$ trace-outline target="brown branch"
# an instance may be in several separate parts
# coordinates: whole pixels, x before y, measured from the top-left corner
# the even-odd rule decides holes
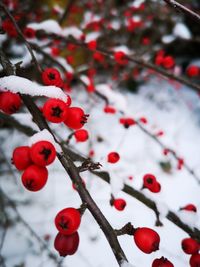
[[[47,129],[52,135],[56,143],[58,143],[62,149],[62,153],[57,153],[57,157],[64,168],[68,174],[73,183],[76,184],[76,188],[83,203],[87,203],[87,206],[96,221],[99,225],[108,241],[117,261],[120,266],[123,261],[128,261],[119,243],[116,235],[114,230],[101,211],[91,196],[87,189],[83,186],[81,178],[79,174],[79,170],[78,169],[73,162],[73,161],[67,153],[64,147],[57,139],[49,127],[43,116],[41,112],[30,97],[26,95],[20,95],[25,105],[31,114],[35,122],[38,126],[40,130]],[[8,75],[15,74],[14,68],[12,69],[12,65],[10,61],[9,61],[1,50],[0,60],[4,69]],[[8,65],[8,71],[6,70]],[[12,70],[12,74],[11,71]]]
[[[189,9],[183,5],[174,0],[163,0],[163,1],[176,10],[181,12],[188,16],[199,23],[200,23],[200,15]]]
[[[26,46],[32,58],[33,63],[34,63],[37,68],[39,72],[42,72],[42,70],[33,52],[29,43],[26,39],[24,35],[16,22],[16,21],[7,8],[4,4],[0,2],[0,8],[3,9],[6,14],[12,22],[22,40]]]
[[[70,10],[72,6],[73,5],[74,5],[76,0],[68,0],[63,14],[59,20],[59,24],[62,25],[63,23],[67,18],[70,12]]]
[[[115,232],[117,236],[125,235],[125,234],[133,236],[136,229],[135,229],[131,223],[128,223],[125,225],[120,229],[115,229]]]

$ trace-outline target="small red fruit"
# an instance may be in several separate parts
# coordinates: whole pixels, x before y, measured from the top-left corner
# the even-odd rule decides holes
[[[174,58],[171,56],[166,56],[165,58],[164,56],[162,63],[163,67],[167,69],[172,69],[170,68],[174,67],[175,63]]]
[[[105,106],[104,109],[105,114],[106,113],[115,114],[116,113],[116,109],[114,107],[110,106]]]
[[[14,149],[12,159],[13,163],[18,170],[24,170],[29,166],[32,164],[31,158],[30,155],[30,148],[27,146],[22,146]]]
[[[126,205],[126,201],[124,199],[118,198],[119,199],[114,199],[113,204],[113,205],[117,210],[122,211],[125,209]]]
[[[95,50],[97,47],[97,41],[96,40],[92,40],[87,43],[87,47],[91,50]]]
[[[90,115],[85,114],[83,110],[81,108],[77,107],[70,107],[68,110],[68,115],[65,121],[64,122],[68,127],[76,130],[82,128],[87,121],[87,117]]]
[[[151,229],[149,228],[144,227],[140,228],[137,228],[134,234],[134,240],[138,248],[144,252],[144,253],[149,254],[159,249],[160,238],[158,234],[158,233]]]
[[[200,265],[200,254],[194,254],[190,257],[190,261],[189,262],[191,267],[199,267]]]
[[[121,124],[127,129],[131,126],[136,124],[135,120],[132,118],[120,118],[119,123],[120,121],[120,125]]]
[[[189,77],[195,77],[199,75],[200,74],[199,67],[194,65],[191,65],[187,68],[186,73]]]
[[[195,205],[193,204],[187,204],[187,205],[181,208],[180,209],[180,210],[184,210],[193,212],[197,212],[197,209]]]
[[[34,144],[33,144],[30,150],[30,154],[32,161],[36,164],[40,166],[46,166],[50,164],[55,160],[56,156],[56,152],[55,148],[52,143],[51,143],[48,141],[40,141]]]
[[[174,265],[166,258],[162,257],[159,259],[155,259],[152,264],[152,267],[174,267]]]
[[[183,251],[187,254],[194,254],[198,253],[199,247],[199,245],[197,241],[191,238],[186,238],[184,239],[183,239],[181,244]]]
[[[44,105],[43,108],[43,114],[46,119],[51,122],[55,123],[59,123],[63,122],[66,118],[67,117],[68,109],[67,105],[62,100],[58,99],[50,98],[52,99],[47,100]]]
[[[87,141],[89,137],[88,132],[88,131],[84,129],[80,129],[80,130],[75,131],[74,135],[77,142],[83,142]]]
[[[18,94],[7,91],[5,92],[1,92],[0,95],[0,109],[7,114],[12,114],[18,111],[21,106],[21,99],[19,95]]]
[[[55,249],[59,252],[60,256],[64,257],[68,255],[73,255],[77,251],[79,244],[79,236],[78,232],[76,232],[70,235],[64,235],[60,233],[57,234],[55,239],[54,244]]]
[[[29,39],[31,39],[35,38],[36,31],[33,29],[29,27],[26,27],[23,32],[25,37]]]
[[[110,152],[107,156],[107,160],[109,163],[113,163],[113,164],[118,162],[120,158],[120,155],[116,152]]]
[[[69,235],[75,232],[76,232],[80,225],[81,220],[81,216],[79,211],[77,209],[73,208],[65,208],[58,213],[55,218],[55,223],[56,227],[60,233],[65,235]]]
[[[60,74],[58,70],[54,68],[46,68],[42,73],[42,79],[44,84],[47,85],[52,85],[60,87],[63,85],[63,82]]]
[[[25,188],[30,191],[34,191],[33,192],[41,190],[45,185],[47,181],[48,175],[48,171],[46,167],[42,167],[35,165],[30,165],[24,172],[22,175],[22,182]]]
[[[129,62],[128,61],[126,57],[126,54],[122,51],[116,51],[118,52],[114,52],[114,58],[116,62],[117,63],[121,65],[125,65]]]

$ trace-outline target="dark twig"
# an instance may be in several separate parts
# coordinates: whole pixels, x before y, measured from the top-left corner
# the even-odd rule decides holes
[[[163,0],[163,1],[176,10],[181,12],[188,16],[199,23],[200,23],[200,15],[191,10],[183,5],[174,0]]]
[[[130,235],[134,235],[135,230],[136,230],[130,222],[129,222],[120,229],[115,229],[115,232],[117,236],[126,235],[124,234]]]

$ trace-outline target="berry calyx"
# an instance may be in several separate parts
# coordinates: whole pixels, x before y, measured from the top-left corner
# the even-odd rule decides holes
[[[76,130],[82,128],[87,121],[87,117],[90,115],[85,114],[83,110],[81,108],[77,107],[71,107],[69,108],[68,109],[68,115],[65,121],[64,122],[68,127]]]
[[[73,255],[77,251],[79,243],[79,236],[78,232],[76,232],[70,235],[66,235],[59,233],[57,234],[55,239],[54,244],[55,249],[59,252],[60,256],[64,257],[68,255]]]
[[[81,216],[79,211],[77,209],[73,208],[65,208],[58,213],[55,218],[55,223],[56,227],[60,233],[65,235],[69,235],[75,232],[76,232],[80,225],[81,220]]]
[[[8,92],[1,92],[0,95],[0,109],[7,114],[12,114],[18,111],[21,106],[21,99],[19,95],[18,94],[7,91]]]
[[[39,166],[46,166],[50,164],[55,160],[56,156],[56,152],[55,148],[52,143],[51,143],[48,141],[40,141],[34,144],[33,144],[30,150],[30,155],[33,162]]]
[[[24,172],[22,175],[22,182],[24,186],[27,190],[35,192],[41,190],[45,185],[47,181],[48,175],[48,171],[46,167],[42,167],[35,165],[30,165]]]
[[[125,209],[126,205],[126,201],[124,199],[120,198],[116,199],[114,199],[113,202],[113,206],[119,211],[123,211]]]
[[[118,162],[120,158],[120,155],[116,152],[110,152],[107,156],[107,160],[108,162],[113,164]]]
[[[84,142],[88,140],[89,136],[88,131],[84,129],[80,129],[76,131],[75,130],[74,136],[77,142]]]
[[[30,148],[27,146],[22,146],[14,149],[12,157],[12,161],[16,168],[21,171],[21,170],[25,170],[26,168],[32,164],[31,158],[30,155]]]
[[[152,264],[152,267],[174,267],[174,265],[166,258],[162,257],[159,259],[155,259]]]
[[[46,101],[43,107],[43,114],[46,119],[51,122],[55,123],[59,123],[63,122],[66,118],[68,113],[68,108],[66,104],[62,100],[58,99],[53,99],[53,98]]]
[[[144,227],[140,228],[137,228],[134,234],[134,239],[135,243],[140,250],[147,254],[149,254],[159,249],[160,238],[158,234],[158,233],[151,229],[149,228]]]
[[[183,251],[187,254],[195,254],[197,253],[199,249],[199,245],[197,241],[191,238],[186,238],[184,239],[183,239],[181,244]]]

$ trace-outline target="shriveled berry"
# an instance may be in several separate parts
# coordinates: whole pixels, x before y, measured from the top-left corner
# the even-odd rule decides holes
[[[21,106],[21,99],[19,95],[18,94],[7,91],[5,92],[1,92],[0,95],[0,109],[7,114],[12,114],[18,111]]]
[[[81,220],[81,216],[79,211],[77,209],[73,208],[65,208],[58,213],[55,218],[55,223],[56,227],[60,233],[67,235],[69,235],[75,232],[76,232],[80,225]]]
[[[160,238],[157,232],[156,232],[152,229],[144,227],[140,228],[137,228],[134,234],[134,240],[138,248],[144,252],[144,253],[149,254],[159,249]]]
[[[66,256],[75,254],[76,250],[77,251],[79,244],[79,236],[78,232],[76,232],[70,235],[66,235],[59,233],[57,234],[55,239],[54,244],[55,249],[59,252],[60,256],[64,257]]]
[[[174,265],[166,258],[162,257],[159,259],[155,259],[152,264],[152,267],[174,267]]]
[[[22,175],[22,182],[25,188],[30,191],[34,191],[33,192],[41,190],[45,185],[47,181],[48,175],[48,171],[46,167],[42,167],[35,165],[30,165],[24,172]]]
[[[197,241],[191,238],[186,238],[184,239],[183,239],[181,244],[183,251],[187,254],[195,254],[197,253],[199,249],[199,245]]]
[[[46,166],[52,163],[55,159],[56,155],[56,151],[54,145],[48,141],[40,141],[34,144],[33,144],[30,150],[30,154],[32,161],[36,164],[40,166]]]

